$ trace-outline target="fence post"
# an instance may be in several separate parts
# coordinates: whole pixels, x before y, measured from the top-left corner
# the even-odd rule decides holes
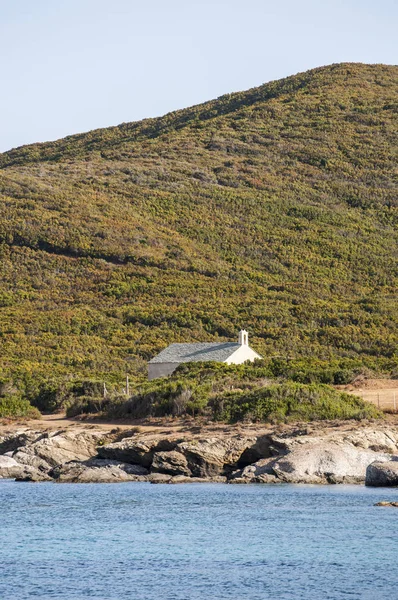
[[[395,413],[396,411],[396,393],[394,390],[393,395],[393,407]]]
[[[379,393],[377,394],[378,408],[380,408],[380,395]]]

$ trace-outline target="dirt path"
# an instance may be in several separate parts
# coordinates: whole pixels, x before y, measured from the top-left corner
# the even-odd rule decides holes
[[[265,424],[231,424],[208,422],[205,418],[201,419],[188,418],[184,419],[167,418],[159,419],[150,419],[128,422],[124,421],[102,422],[96,419],[79,418],[73,419],[68,418],[62,413],[45,415],[39,420],[0,422],[0,435],[11,431],[20,430],[52,431],[61,430],[77,431],[90,430],[102,431],[106,433],[124,432],[138,433],[150,436],[154,435],[159,436],[181,437],[187,439],[203,435],[207,437],[225,432],[230,434],[255,435],[269,431],[269,426]]]

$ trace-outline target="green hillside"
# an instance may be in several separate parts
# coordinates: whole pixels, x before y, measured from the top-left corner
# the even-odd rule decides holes
[[[133,378],[144,378],[146,360],[170,342],[235,339],[241,326],[249,330],[251,345],[267,358],[298,359],[305,365],[362,365],[383,371],[397,371],[398,270],[397,265],[398,183],[398,66],[341,64],[314,70],[161,117],[68,137],[59,141],[22,147],[0,155],[0,378],[11,378],[25,388],[41,378],[71,379],[85,377],[120,381],[127,368]]]

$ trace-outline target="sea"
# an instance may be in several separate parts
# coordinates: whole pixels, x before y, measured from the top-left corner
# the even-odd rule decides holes
[[[50,599],[145,600],[328,600],[398,600],[398,509],[373,506],[379,500],[398,500],[398,489],[380,489],[352,486],[183,484],[179,485],[153,485],[145,483],[91,484],[20,483],[9,480],[0,480],[0,600]]]

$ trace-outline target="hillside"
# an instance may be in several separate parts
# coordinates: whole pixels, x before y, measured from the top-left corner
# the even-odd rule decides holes
[[[398,66],[341,64],[314,70],[161,117],[68,137],[59,141],[22,147],[0,155],[0,378],[12,378],[27,389],[41,378],[93,377],[117,382],[128,369],[132,377],[144,378],[146,360],[170,342],[234,339],[242,326],[249,330],[253,347],[264,356],[298,359],[307,364],[364,365],[376,370],[397,373],[397,291],[398,287],[397,242],[398,206],[397,194]]]

